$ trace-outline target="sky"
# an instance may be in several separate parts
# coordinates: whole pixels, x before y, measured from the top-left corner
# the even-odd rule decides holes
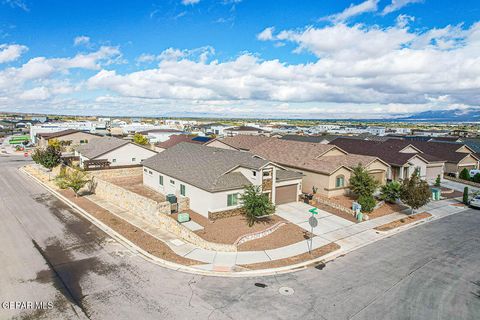
[[[476,0],[318,0],[314,1],[266,0],[189,0],[129,1],[99,0],[66,1],[0,0],[0,111],[92,115],[324,118],[385,118],[431,110],[480,108],[480,2]]]

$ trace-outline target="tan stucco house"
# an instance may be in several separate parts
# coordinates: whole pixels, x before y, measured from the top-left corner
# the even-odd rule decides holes
[[[44,133],[39,133],[36,135],[37,145],[42,148],[48,146],[49,141],[54,140],[58,140],[66,152],[71,151],[75,148],[81,145],[89,143],[91,141],[100,137],[99,135],[77,130],[69,129],[63,131]]]
[[[350,154],[338,147],[326,144],[302,142],[273,138],[253,136],[237,136],[214,141],[208,145],[219,148],[234,149],[248,151],[278,164],[288,169],[299,172],[303,174],[302,185],[302,191],[310,194],[315,186],[317,193],[326,197],[330,197],[344,194],[348,192],[348,184],[351,174],[353,168],[360,164],[364,166],[372,176],[373,176],[382,184],[385,184],[389,165],[377,157],[361,155]]]

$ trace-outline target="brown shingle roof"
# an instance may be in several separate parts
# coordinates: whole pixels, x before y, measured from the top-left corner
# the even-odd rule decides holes
[[[275,138],[271,138],[262,136],[246,135],[239,135],[232,137],[228,137],[222,140],[218,140],[234,148],[242,150],[247,151],[254,147],[271,139],[277,139]]]
[[[342,166],[352,168],[360,163],[366,166],[378,158],[362,155],[355,155],[349,154],[333,156],[328,156],[320,157],[325,153],[330,150],[335,148],[335,146],[316,143],[312,143],[275,139],[271,139],[251,149],[250,152],[258,155],[264,158],[285,166],[328,174],[332,173]]]
[[[181,135],[173,135],[167,140],[156,144],[156,146],[160,148],[167,149],[172,147],[182,142],[186,142],[199,144],[203,144],[203,142],[201,141],[196,141],[192,139],[196,137],[191,135],[179,134]]]
[[[38,133],[37,134],[38,137],[41,137],[48,140],[49,139],[56,138],[71,134],[80,132],[94,136],[98,136],[98,135],[83,131],[72,129],[68,129],[66,130],[58,131],[58,132]]]
[[[350,153],[374,156],[379,158],[391,165],[402,166],[406,164],[415,154],[413,153],[404,153],[400,151],[410,145],[417,148],[415,141],[411,141],[395,139],[390,139],[386,141],[378,141],[360,140],[345,138],[338,138],[329,143],[335,145],[345,150]],[[440,162],[445,160],[429,153],[421,152],[416,154],[428,162]]]
[[[224,129],[224,131],[254,131],[261,132],[265,132],[267,131],[256,127],[248,126],[237,126],[239,127],[235,127]]]

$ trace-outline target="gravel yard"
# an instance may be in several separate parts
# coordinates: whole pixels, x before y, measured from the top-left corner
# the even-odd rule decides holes
[[[124,177],[118,178],[110,178],[105,180],[128,190],[149,198],[158,202],[164,202],[166,199],[164,195],[149,188],[143,185],[143,179],[142,175],[137,175],[135,176]]]
[[[293,224],[289,223],[281,217],[274,215],[263,219],[249,228],[244,216],[237,216],[211,221],[201,215],[190,210],[189,213],[192,220],[204,227],[205,229],[194,232],[206,240],[217,243],[232,244],[241,236],[256,232],[262,231],[281,221],[287,222],[287,224],[282,226],[271,234],[262,238],[246,242],[238,246],[238,251],[251,251],[272,249],[281,247],[305,240],[310,235],[301,228]],[[172,218],[176,219],[176,215],[172,215]]]

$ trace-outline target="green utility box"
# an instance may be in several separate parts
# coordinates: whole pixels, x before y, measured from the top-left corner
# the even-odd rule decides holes
[[[437,188],[433,188],[432,191],[432,199],[436,201],[440,200],[441,190]]]
[[[181,223],[190,221],[190,218],[189,213],[179,213],[177,219],[178,222]]]

